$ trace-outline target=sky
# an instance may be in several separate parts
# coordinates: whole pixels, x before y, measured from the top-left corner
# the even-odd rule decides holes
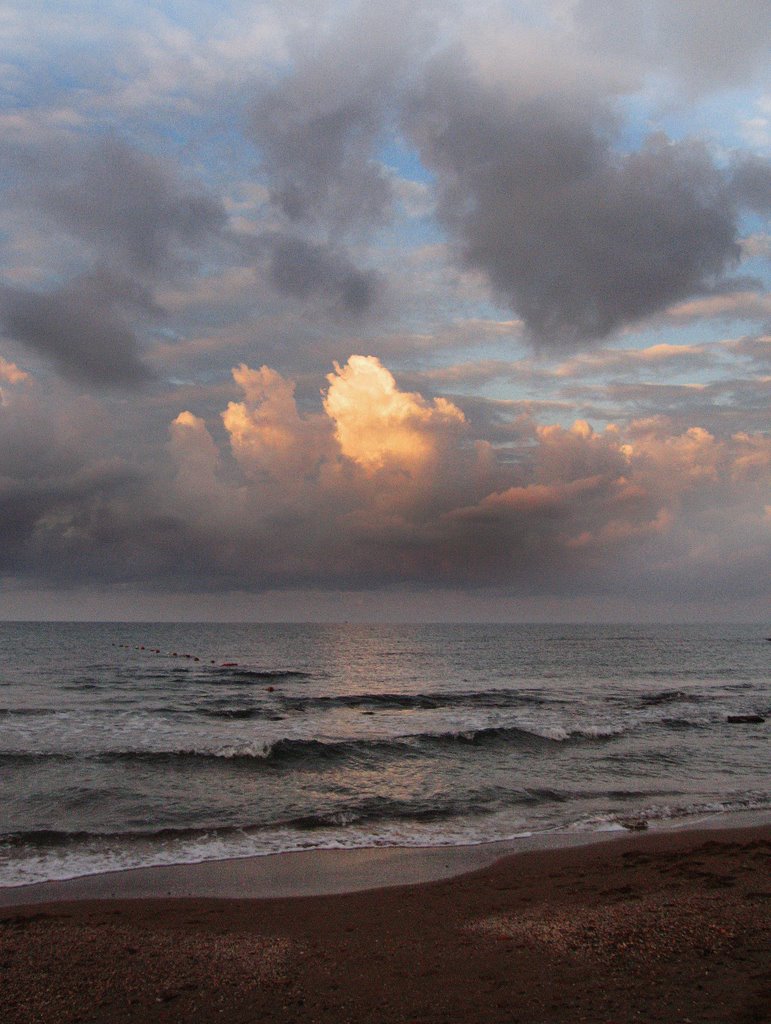
[[[0,19],[0,619],[154,619],[390,621],[762,621],[768,617],[771,570],[771,420],[770,409],[771,0],[511,0],[295,0],[4,0]]]

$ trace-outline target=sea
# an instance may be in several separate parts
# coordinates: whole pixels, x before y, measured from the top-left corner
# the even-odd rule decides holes
[[[594,832],[699,819],[705,815],[771,808],[771,708],[768,625],[459,625],[48,623],[0,623],[0,886],[10,886],[140,866],[204,861],[308,849],[469,844],[558,832]]]

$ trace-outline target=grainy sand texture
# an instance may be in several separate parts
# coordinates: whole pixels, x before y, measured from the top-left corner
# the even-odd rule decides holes
[[[103,1024],[131,1022],[315,1022],[457,1024],[545,1024],[658,1022],[758,1024],[771,1021],[771,826],[751,828],[698,832],[647,833],[590,846],[515,854],[470,874],[425,884],[338,895],[271,899],[147,899],[62,902],[5,908],[0,914],[0,983],[5,1024]]]

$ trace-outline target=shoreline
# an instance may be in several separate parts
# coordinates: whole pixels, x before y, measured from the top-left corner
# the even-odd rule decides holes
[[[771,914],[771,823],[751,826],[664,829],[625,833],[605,842],[518,852],[456,877],[341,894],[277,898],[115,898],[36,903],[0,909],[0,973],[5,1024],[73,1024],[77,1021],[108,1021],[112,1024],[255,1024],[471,1024],[686,1024],[756,1024],[771,1019]]]
[[[382,846],[300,850],[241,857],[136,867],[0,888],[0,909],[66,901],[173,898],[218,899],[265,899],[335,895],[434,882],[454,878],[489,867],[504,858],[523,853],[591,847],[623,840],[631,835],[656,835],[771,826],[771,809],[724,812],[655,823],[641,831],[625,828],[582,832],[565,830],[526,834],[508,839],[447,846]]]

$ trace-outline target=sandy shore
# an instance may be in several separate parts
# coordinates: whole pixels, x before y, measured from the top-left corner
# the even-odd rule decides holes
[[[239,898],[262,899],[286,896],[330,895],[398,885],[419,884],[456,876],[488,866],[510,853],[597,843],[599,834],[558,832],[474,845],[435,847],[388,847],[305,851],[107,872],[64,880],[4,888],[0,887],[0,907],[69,900],[172,897]],[[609,841],[624,833],[606,833],[603,837]]]
[[[460,846],[428,847],[388,847],[305,851],[113,871],[50,882],[0,888],[0,907],[77,900],[198,897],[228,899],[262,899],[289,896],[331,895],[399,885],[421,884],[463,874],[489,866],[509,854],[612,842],[628,834],[622,829],[604,832],[557,831],[528,834],[507,840]],[[676,830],[690,827],[705,830],[771,825],[771,812],[758,810],[708,815],[689,825],[675,822],[661,828]]]
[[[642,833],[595,845],[516,853],[462,875],[426,883],[334,895],[263,899],[163,898],[86,900],[7,907],[0,911],[0,986],[3,1020],[9,1024],[76,1022],[315,1022],[458,1024],[547,1024],[653,1022],[766,1022],[771,1020],[771,825],[752,828]]]

